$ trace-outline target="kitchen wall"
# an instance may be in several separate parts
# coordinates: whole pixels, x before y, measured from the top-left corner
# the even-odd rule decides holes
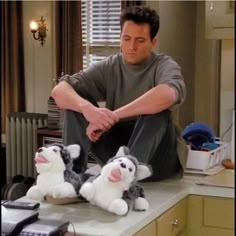
[[[233,107],[235,107],[235,71],[234,67],[235,63],[235,43],[233,39],[229,40],[222,40],[221,51],[221,74],[220,97],[220,134],[221,138],[224,134],[224,139],[227,143],[231,140],[232,132],[234,132],[234,130],[230,129],[229,128],[232,122],[232,117]]]
[[[181,66],[188,90],[187,100],[176,115],[176,119],[178,120],[182,127],[192,122],[204,122],[208,124],[216,131],[217,135],[221,135],[231,123],[230,115],[233,102],[234,92],[234,44],[233,40],[223,40],[222,43],[218,40],[209,40],[205,39],[205,1],[147,1],[147,5],[156,8],[160,14],[161,24],[159,35],[159,42],[156,51],[165,53],[173,57]],[[50,94],[55,76],[55,50],[54,9],[54,2],[46,1],[23,1],[23,8],[24,14],[25,60],[27,103],[27,111],[47,113],[47,100]],[[29,28],[29,23],[31,19],[40,19],[41,15],[45,17],[48,29],[46,41],[45,45],[42,47],[39,42],[34,40]],[[221,75],[221,88],[218,88],[218,80]],[[222,50],[218,53],[220,46]]]
[[[215,132],[218,137],[219,134],[219,125],[220,121],[219,114],[220,106],[219,108],[220,96],[220,53],[220,40],[206,39],[205,34],[205,1],[197,2],[196,36],[195,61],[195,80],[193,85],[195,93],[194,114],[194,122],[203,122],[209,125]]]
[[[54,2],[48,1],[23,1],[23,10],[24,32],[25,73],[26,85],[26,108],[28,112],[47,113],[47,101],[51,91],[53,84],[53,78],[55,78],[55,42],[54,38],[55,34],[54,25]],[[48,28],[46,40],[45,44],[42,47],[39,41],[34,40],[31,32],[29,26],[30,20],[38,20],[42,17],[47,20],[45,22]]]
[[[175,118],[183,128],[194,120],[194,86],[192,86],[195,80],[194,72],[195,70],[195,53],[196,37],[195,33],[196,29],[196,9],[197,3],[193,1],[181,1],[183,2],[175,1],[147,1],[147,4],[151,7],[156,8],[160,17],[160,29],[158,35],[158,46],[156,51],[160,53],[164,53],[174,58],[181,67],[184,79],[188,90],[187,95],[185,102],[181,107],[175,114]]]
[[[148,1],[148,5],[157,9],[160,16],[160,31],[157,38],[159,38],[157,52],[163,52],[173,57],[181,65],[187,89],[187,98],[177,115],[177,119],[182,127],[192,122],[204,122],[214,129],[217,136],[221,137],[231,123],[232,115],[232,109],[234,98],[234,40],[220,40],[206,39],[205,34],[205,1],[159,1]],[[231,138],[231,129],[224,137],[224,141],[230,142]]]

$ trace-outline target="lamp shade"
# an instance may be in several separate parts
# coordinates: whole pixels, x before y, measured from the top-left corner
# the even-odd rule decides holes
[[[35,21],[31,21],[30,23],[30,27],[31,31],[37,31],[38,29],[38,23]]]

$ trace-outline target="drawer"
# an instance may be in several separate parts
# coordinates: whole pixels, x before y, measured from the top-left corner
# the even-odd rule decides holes
[[[156,236],[156,222],[155,220],[153,221],[149,224],[136,233],[134,236]]]
[[[216,197],[218,198],[210,197],[205,197],[203,203],[204,215],[203,213],[204,218],[203,222],[204,226],[216,227],[221,228],[230,229],[234,229],[234,203],[233,199],[222,198]]]
[[[157,236],[173,236],[178,234],[182,231],[184,231],[186,225],[187,209],[187,201],[185,198],[178,203],[157,219]]]

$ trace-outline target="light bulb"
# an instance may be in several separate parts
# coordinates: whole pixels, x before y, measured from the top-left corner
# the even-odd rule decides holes
[[[31,31],[37,31],[38,29],[38,23],[34,21],[31,21],[30,23],[30,27]]]

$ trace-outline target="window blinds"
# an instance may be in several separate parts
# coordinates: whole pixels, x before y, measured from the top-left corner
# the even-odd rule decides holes
[[[121,5],[121,1],[113,0],[81,0],[82,32],[83,54],[83,69],[87,68],[91,64],[95,62],[99,61],[103,59],[109,55],[119,52],[120,48],[120,21]]]

